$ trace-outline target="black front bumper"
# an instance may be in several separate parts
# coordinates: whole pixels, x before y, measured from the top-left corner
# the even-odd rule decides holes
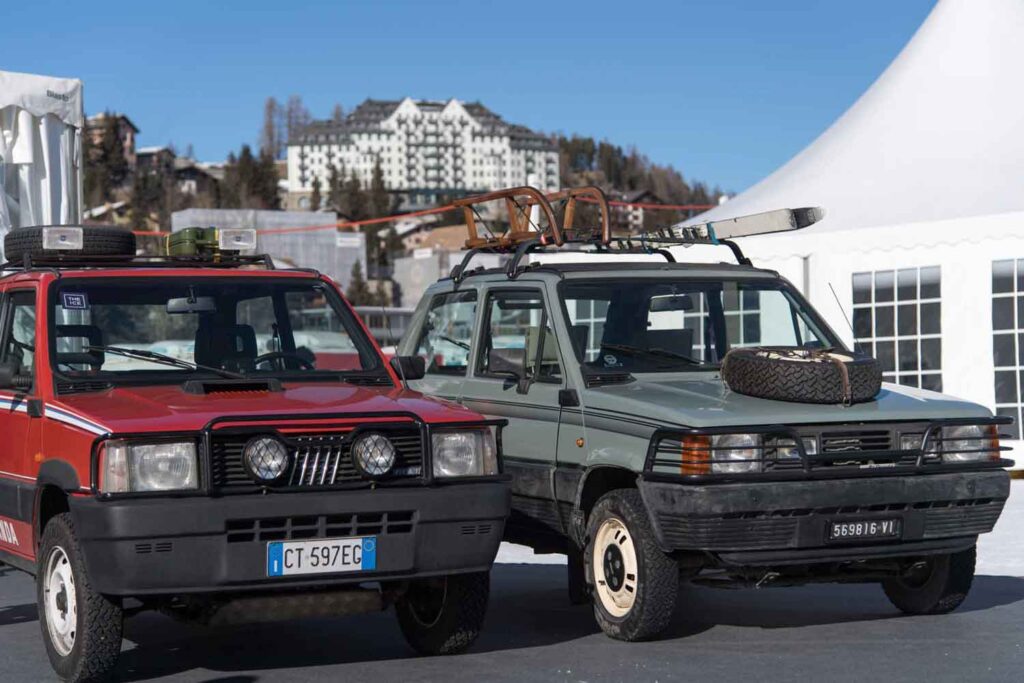
[[[992,530],[1009,494],[1009,474],[1001,470],[975,472],[817,480],[694,485],[641,479],[640,486],[658,541],[664,551],[689,550],[709,552],[724,565],[770,565],[857,560],[881,557],[953,552],[971,546],[978,535]],[[828,540],[831,522],[898,519],[902,529],[899,539],[840,542]]]
[[[266,495],[108,500],[74,497],[71,510],[93,585],[102,593],[125,596],[264,590],[288,587],[367,582],[489,570],[496,554],[510,505],[508,486],[505,480],[420,487],[398,487],[373,490],[282,493]],[[267,578],[267,546],[269,541],[368,536],[377,537],[376,567],[375,571]]]

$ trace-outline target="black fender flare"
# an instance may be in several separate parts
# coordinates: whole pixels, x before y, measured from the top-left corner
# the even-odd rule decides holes
[[[58,459],[51,459],[42,463],[37,478],[37,483],[39,488],[49,485],[57,487],[67,492],[74,492],[80,490],[80,483],[77,472],[73,466],[66,461]]]
[[[586,523],[584,507],[586,503],[584,496],[588,483],[593,475],[611,473],[623,480],[632,480],[634,487],[640,476],[640,473],[620,465],[606,464],[596,464],[587,466],[578,482],[574,497],[572,514],[568,531],[569,537],[582,547],[586,531]]]
[[[31,499],[31,508],[25,511],[31,521],[33,532],[33,544],[37,544],[42,532],[40,525],[40,516],[43,493],[47,488],[59,489],[66,494],[74,493],[80,490],[80,481],[76,470],[69,462],[58,459],[52,459],[42,463],[37,478],[37,482],[34,494]]]

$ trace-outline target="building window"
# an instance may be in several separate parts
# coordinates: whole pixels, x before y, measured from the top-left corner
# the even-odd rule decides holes
[[[885,381],[942,392],[941,361],[941,277],[940,266],[928,267],[858,273],[853,274],[853,326],[858,350],[874,356],[880,363]]]
[[[997,414],[1012,417],[1016,423],[1005,428],[1015,439],[1019,438],[1021,410],[1024,400],[1024,361],[1021,355],[1024,344],[1024,260],[1011,260],[994,261],[992,265],[992,316],[995,401]]]

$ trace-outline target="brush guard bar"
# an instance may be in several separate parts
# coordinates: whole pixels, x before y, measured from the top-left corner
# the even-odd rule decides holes
[[[1000,456],[1011,448],[1000,444],[999,440],[1013,437],[998,432],[998,427],[1013,424],[1012,418],[1001,417],[948,419],[926,422],[844,425],[812,425],[798,427],[782,425],[741,426],[699,429],[660,429],[652,435],[644,467],[644,479],[651,480],[702,483],[716,481],[771,481],[804,479],[898,475],[1013,467],[1013,461]],[[943,436],[943,427],[978,426],[985,428],[982,436],[955,439],[975,443],[977,448],[958,448],[955,452],[985,454],[982,460],[949,463],[943,459],[943,444],[953,440]],[[867,433],[873,430],[889,431],[889,447],[879,449],[843,450],[809,453],[806,443],[813,439],[819,452],[827,438],[853,440],[856,433]],[[730,446],[713,446],[711,437],[732,434],[752,434],[760,437],[756,445]],[[715,473],[712,463],[756,463],[756,471]],[[739,450],[755,452],[753,457],[715,461],[714,453]],[[900,443],[904,437],[920,438],[920,447],[902,450]],[[797,455],[782,459],[777,456],[781,449]]]

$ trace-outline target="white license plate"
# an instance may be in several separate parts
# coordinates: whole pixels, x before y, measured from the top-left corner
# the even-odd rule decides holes
[[[376,536],[284,542],[270,542],[267,546],[267,575],[271,577],[312,574],[369,571],[376,570]]]
[[[900,537],[901,527],[899,519],[871,519],[869,520],[861,520],[838,522],[832,522],[829,531],[829,541],[896,538]]]

